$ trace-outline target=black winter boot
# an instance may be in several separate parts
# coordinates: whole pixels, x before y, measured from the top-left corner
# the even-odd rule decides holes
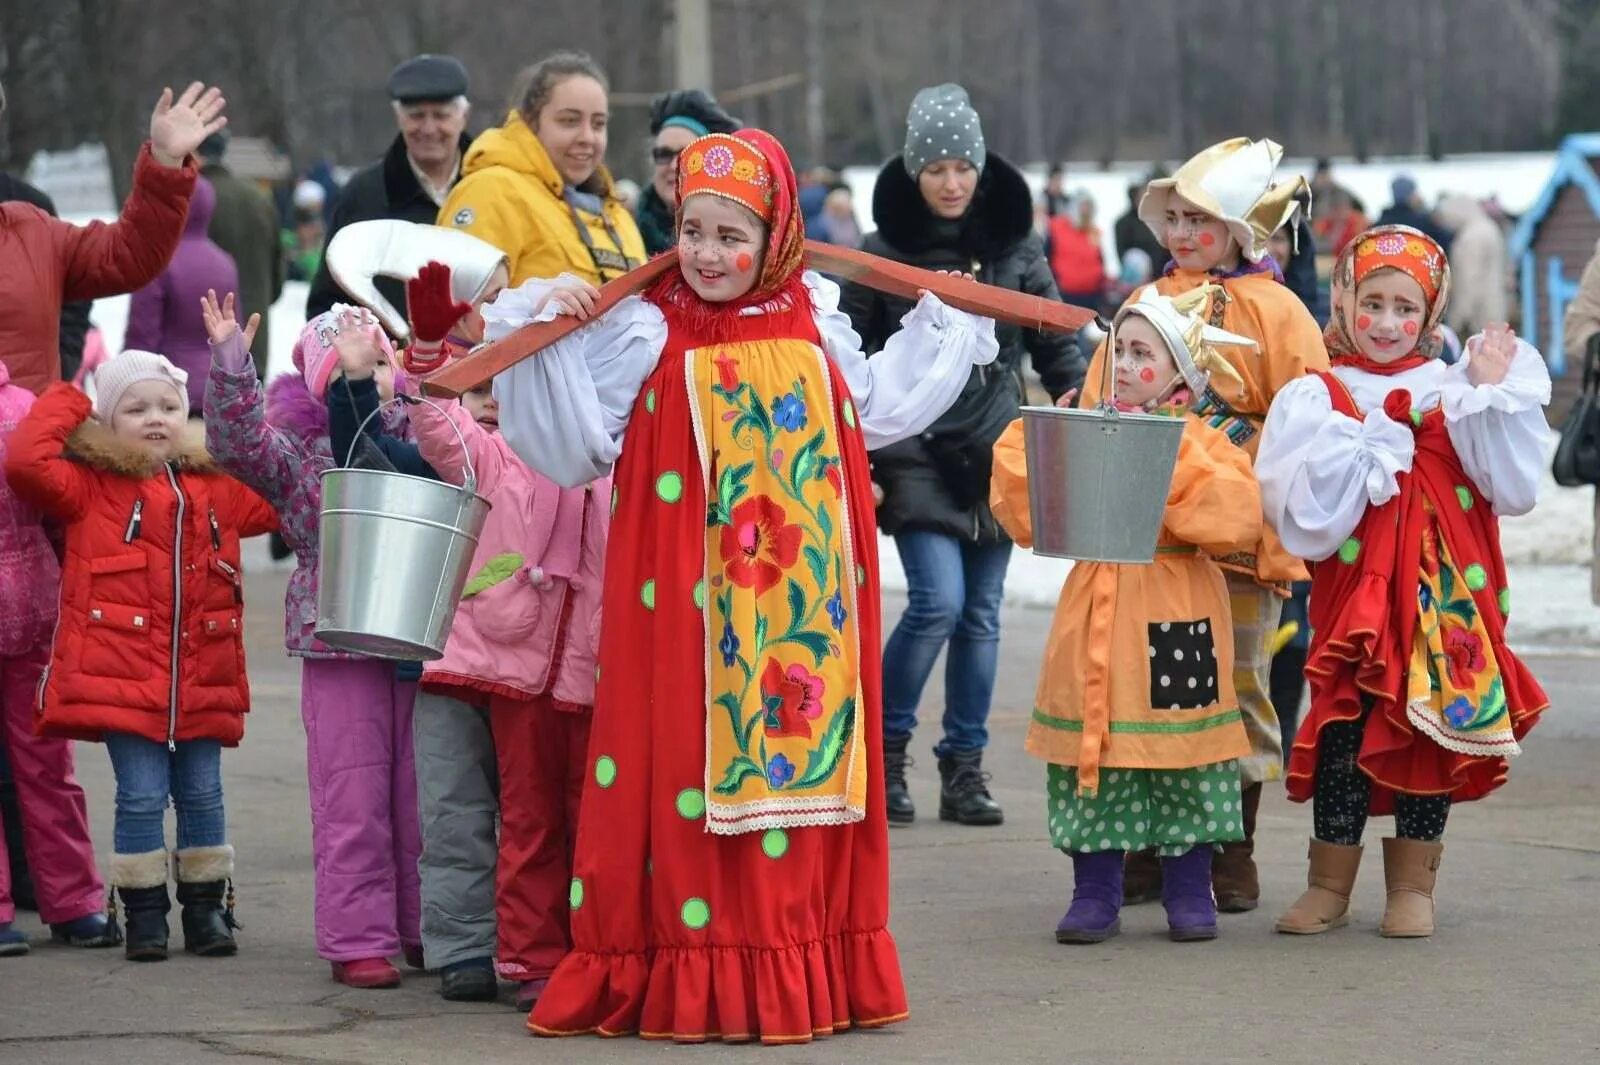
[[[885,736],[883,743],[887,820],[890,825],[905,825],[915,823],[915,807],[908,789],[906,770],[913,763],[907,752],[910,735],[895,737]]]
[[[204,956],[227,956],[237,952],[237,944],[232,931],[240,926],[234,919],[232,879],[234,851],[230,845],[181,849],[176,854],[177,898],[182,907],[181,919],[186,952]]]
[[[114,854],[111,865],[112,881],[121,904],[125,921],[125,958],[135,961],[159,961],[168,958],[168,931],[167,916],[171,907],[167,886],[168,856],[165,849],[137,854]],[[117,919],[113,905],[112,920]]]
[[[972,826],[991,826],[1003,823],[1003,811],[991,796],[987,787],[989,775],[982,770],[982,750],[950,753],[939,759],[938,766],[941,778],[940,819]]]

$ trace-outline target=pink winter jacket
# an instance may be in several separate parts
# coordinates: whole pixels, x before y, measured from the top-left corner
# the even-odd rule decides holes
[[[47,537],[40,512],[18,498],[4,478],[0,476],[0,658],[21,656],[42,644],[48,644],[57,619],[61,579],[57,557]],[[7,366],[0,361],[0,468],[4,467],[7,440],[33,404],[35,397],[31,391],[11,383]]]
[[[462,603],[455,616],[443,658],[425,667],[423,686],[459,688],[522,699],[550,692],[557,701],[589,708],[594,703],[603,564],[610,519],[610,477],[568,490],[528,468],[498,434],[477,424],[458,401],[442,405],[448,416],[423,403],[407,408],[422,456],[445,481],[462,484],[467,470],[453,424],[465,439],[480,493],[491,502]]]

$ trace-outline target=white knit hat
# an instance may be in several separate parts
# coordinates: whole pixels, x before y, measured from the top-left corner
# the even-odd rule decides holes
[[[128,349],[100,365],[94,375],[95,392],[94,415],[100,422],[108,423],[120,400],[128,388],[139,381],[154,380],[170,384],[179,394],[184,418],[189,414],[189,400],[187,388],[188,374],[160,354],[134,349]]]

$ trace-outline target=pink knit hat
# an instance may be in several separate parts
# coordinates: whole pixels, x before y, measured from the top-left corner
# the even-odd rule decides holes
[[[366,312],[346,304],[335,304],[329,309],[307,322],[303,328],[292,350],[292,361],[295,368],[302,373],[309,391],[318,399],[325,398],[329,381],[339,365],[339,355],[333,344],[341,314],[348,312],[359,316]],[[396,373],[397,385],[402,378],[393,344],[374,319],[368,329]]]
[[[95,395],[93,411],[97,420],[108,424],[121,398],[128,388],[141,381],[154,380],[167,384],[175,390],[180,399],[184,418],[189,414],[189,400],[187,388],[188,374],[160,354],[134,349],[128,349],[99,365],[94,374]]]

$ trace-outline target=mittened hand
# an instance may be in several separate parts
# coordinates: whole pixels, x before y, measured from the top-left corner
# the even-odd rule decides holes
[[[1515,356],[1517,345],[1516,335],[1507,323],[1493,323],[1486,327],[1483,333],[1470,339],[1465,347],[1467,360],[1465,372],[1470,383],[1475,386],[1482,384],[1497,385],[1504,382]]]
[[[1390,391],[1383,402],[1383,409],[1385,413],[1391,420],[1404,425],[1412,425],[1412,397],[1409,390],[1401,388]]]
[[[453,326],[472,309],[469,304],[455,300],[451,288],[451,269],[441,262],[429,262],[421,268],[417,277],[408,281],[406,287],[409,320],[415,337],[419,340],[437,343],[444,340]]]

